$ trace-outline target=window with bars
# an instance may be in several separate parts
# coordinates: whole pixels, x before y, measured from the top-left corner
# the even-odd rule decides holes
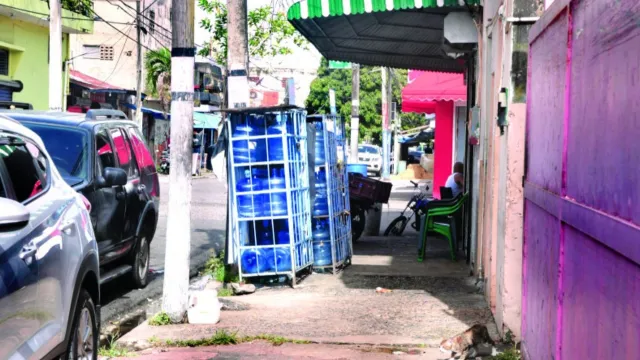
[[[155,30],[155,11],[151,10],[149,13],[149,21],[150,19],[149,26],[149,30],[151,34],[154,34]]]
[[[8,51],[4,49],[0,49],[0,75],[3,75],[8,76],[9,74],[9,53]]]

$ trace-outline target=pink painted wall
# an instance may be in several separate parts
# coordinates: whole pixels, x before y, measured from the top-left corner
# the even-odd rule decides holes
[[[433,196],[440,199],[440,186],[444,186],[448,177],[452,172],[453,162],[452,164],[453,150],[453,125],[454,105],[454,101],[438,101],[436,104],[436,119],[435,142],[434,167],[433,188]]]
[[[501,290],[499,295],[502,305],[500,309],[503,324],[519,339],[521,338],[522,277],[523,223],[524,201],[522,180],[524,173],[524,147],[526,112],[526,104],[522,103],[509,104],[509,126],[506,133],[507,150],[501,155],[507,157],[506,182],[506,201],[505,214],[497,214],[504,217],[504,248],[502,252],[503,272],[501,276]]]
[[[530,32],[530,49],[526,146],[529,159],[525,187],[525,215],[523,281],[523,349],[528,359],[637,359],[640,352],[640,203],[640,119],[639,89],[640,77],[640,27],[637,20],[640,4],[637,0],[555,0]]]

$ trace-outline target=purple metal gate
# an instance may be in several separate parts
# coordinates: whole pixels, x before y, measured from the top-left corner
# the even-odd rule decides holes
[[[640,359],[640,59],[640,3],[636,0],[556,0],[531,30],[528,83],[527,146],[524,241],[522,324],[523,347],[526,357],[531,360],[616,359]]]

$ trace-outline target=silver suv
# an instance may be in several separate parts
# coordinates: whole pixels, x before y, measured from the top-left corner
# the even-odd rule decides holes
[[[89,215],[89,202],[76,192],[61,178],[41,140],[36,134],[14,121],[0,114],[0,359],[47,359],[61,357],[68,359],[97,359],[99,328],[99,303],[100,299],[98,250]]]

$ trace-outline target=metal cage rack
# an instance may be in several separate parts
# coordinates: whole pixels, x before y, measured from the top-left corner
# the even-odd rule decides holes
[[[314,270],[319,271],[330,271],[335,274],[350,263],[353,252],[352,246],[348,175],[346,167],[346,147],[345,124],[339,116],[331,115],[315,115],[307,117],[307,122],[312,123],[316,135],[314,167],[316,179],[315,184],[315,197],[313,201],[313,217],[312,230],[313,236]],[[326,212],[323,204],[325,200],[326,196]]]
[[[298,272],[312,267],[313,257],[311,242],[311,216],[308,169],[306,112],[300,109],[288,107],[284,108],[260,108],[237,110],[228,113],[230,129],[229,136],[229,160],[230,224],[230,230],[233,258],[238,267],[241,279],[246,277],[287,276],[294,286]]]

